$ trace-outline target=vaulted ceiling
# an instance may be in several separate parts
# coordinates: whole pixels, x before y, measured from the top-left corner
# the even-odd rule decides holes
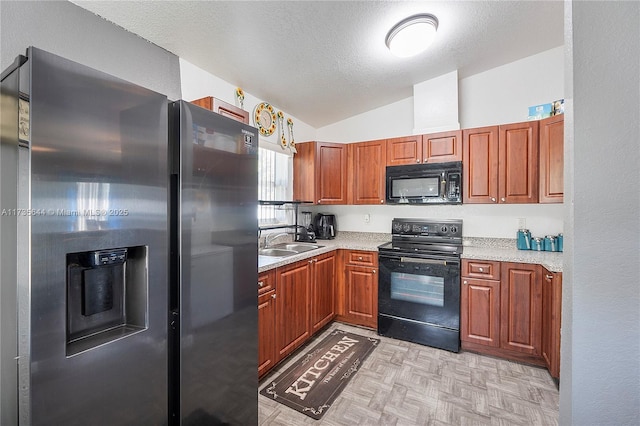
[[[456,70],[462,78],[559,46],[563,44],[563,1],[208,1],[72,1],[76,4],[138,35],[201,68],[288,112],[317,128],[411,96],[414,84]],[[430,13],[437,16],[439,24],[436,40],[427,51],[414,58],[396,58],[387,50],[384,40],[389,28],[402,19],[415,13]]]

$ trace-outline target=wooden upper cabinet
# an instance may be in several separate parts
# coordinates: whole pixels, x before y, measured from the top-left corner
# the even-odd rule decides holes
[[[463,203],[538,203],[538,121],[518,123],[463,130]]]
[[[463,131],[463,203],[496,203],[498,196],[498,126],[462,130]]]
[[[317,204],[347,204],[347,160],[348,148],[346,144],[319,142],[296,143],[298,153],[294,156],[293,165],[293,197],[297,200],[312,201]]]
[[[387,154],[386,165],[390,166],[412,164],[431,163],[435,163],[455,161],[462,161],[462,130],[422,135],[418,135],[388,139],[386,140],[387,148]]]
[[[500,203],[538,203],[538,145],[538,121],[530,121],[499,126],[499,193]]]
[[[401,137],[389,139],[386,140],[387,155],[386,156],[386,165],[391,166],[411,164],[421,163],[422,155],[422,135],[415,135],[413,136]]]
[[[349,187],[350,191],[349,196],[349,204],[384,204],[385,200],[385,182],[386,146],[385,140],[379,140],[377,141],[365,142],[349,144]]]
[[[214,97],[209,96],[191,101],[191,103],[210,110],[227,117],[244,123],[249,125],[249,113],[246,111],[233,105]]]
[[[539,125],[540,148],[539,165],[540,176],[539,177],[539,203],[562,203],[564,190],[563,174],[564,166],[564,115],[561,114],[540,120]]]
[[[422,135],[422,163],[435,163],[457,161],[462,161],[462,131],[439,132],[441,133]]]

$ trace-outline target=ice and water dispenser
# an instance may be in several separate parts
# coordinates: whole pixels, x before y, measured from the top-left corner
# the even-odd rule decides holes
[[[81,352],[145,329],[147,325],[147,305],[148,286],[147,269],[147,246],[116,248],[66,254],[67,266],[67,357]]]

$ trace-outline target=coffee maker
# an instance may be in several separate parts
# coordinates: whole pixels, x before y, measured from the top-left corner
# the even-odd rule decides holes
[[[334,214],[330,214],[318,213],[315,218],[314,223],[314,227],[317,239],[331,239],[335,238],[336,232],[336,219]]]
[[[315,242],[316,236],[312,224],[312,212],[305,211],[300,213],[301,225],[298,229],[296,235],[296,241],[303,242]]]

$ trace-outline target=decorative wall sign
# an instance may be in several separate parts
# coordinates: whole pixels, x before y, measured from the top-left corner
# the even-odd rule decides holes
[[[296,150],[293,132],[293,121],[291,118],[287,118],[287,123],[289,131],[289,146],[291,150],[294,154],[297,153],[297,148]]]
[[[242,110],[243,108],[243,104],[245,96],[244,93],[243,89],[239,87],[237,87],[235,93],[238,105]]]
[[[281,110],[277,113],[279,128],[279,138],[282,149],[285,149],[287,146],[287,141],[284,132],[284,115]]]

